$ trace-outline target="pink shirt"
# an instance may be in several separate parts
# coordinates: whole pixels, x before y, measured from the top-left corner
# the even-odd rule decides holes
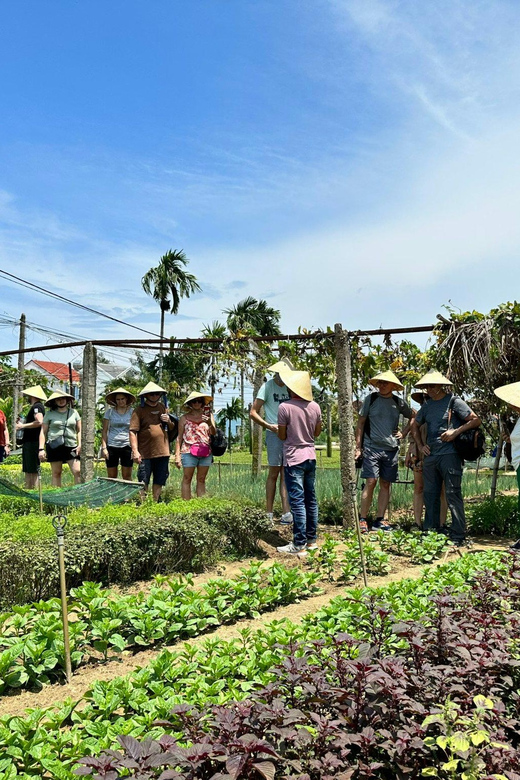
[[[283,442],[284,465],[296,465],[307,460],[316,460],[316,455],[314,443],[314,433],[316,426],[321,419],[321,410],[317,402],[298,399],[291,399],[280,404],[278,414],[278,425],[287,426],[287,438]]]

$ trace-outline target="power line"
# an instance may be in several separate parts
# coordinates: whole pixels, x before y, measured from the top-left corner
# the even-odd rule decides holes
[[[24,287],[88,312],[105,318],[112,321],[140,331],[144,333],[158,337],[157,334],[124,321],[67,298],[51,291],[45,289],[33,283],[16,276],[0,268],[0,274],[7,278],[6,281],[10,281],[19,286]]]

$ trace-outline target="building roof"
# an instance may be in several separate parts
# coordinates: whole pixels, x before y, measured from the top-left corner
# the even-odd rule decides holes
[[[41,369],[54,377],[61,382],[69,382],[69,368],[67,364],[60,363],[56,362],[36,360],[30,361]],[[73,383],[79,384],[81,380],[79,373],[74,369],[72,369],[72,379]]]

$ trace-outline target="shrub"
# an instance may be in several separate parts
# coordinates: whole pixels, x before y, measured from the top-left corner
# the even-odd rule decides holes
[[[257,540],[265,528],[266,521],[262,512],[251,507],[238,507],[231,502],[218,501],[213,503],[208,501],[204,507],[193,509],[184,502],[181,511],[172,511],[169,505],[145,505],[141,507],[105,507],[100,514],[106,517],[113,513],[119,515],[119,523],[101,522],[72,526],[67,533],[65,543],[65,560],[68,587],[76,587],[86,580],[105,583],[127,583],[146,578],[158,573],[198,571],[215,563],[219,557],[229,553],[243,555],[256,549]],[[57,548],[55,537],[29,539],[23,543],[7,541],[0,542],[0,607],[5,608],[13,605],[50,598],[59,594],[59,576],[57,562]],[[50,527],[49,518],[44,519]]]
[[[495,500],[485,499],[480,502],[467,507],[468,523],[470,530],[473,534],[490,534],[502,536],[518,536],[520,532],[520,524],[518,516],[518,497],[514,495],[498,495]]]

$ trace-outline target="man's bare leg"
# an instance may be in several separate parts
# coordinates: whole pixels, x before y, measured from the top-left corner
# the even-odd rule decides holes
[[[284,473],[283,466],[280,470],[280,475],[279,490],[282,506],[282,513],[286,514],[290,512],[290,507]]]
[[[384,518],[388,507],[390,497],[391,483],[388,481],[380,478],[379,483],[378,507],[377,514],[377,518]]]
[[[361,498],[360,519],[366,519],[370,509],[373,497],[374,490],[377,483],[377,478],[367,478],[364,489],[363,489]]]
[[[278,466],[268,466],[268,474],[266,482],[266,509],[268,514],[273,514],[273,508],[276,491],[276,483],[282,467]]]

